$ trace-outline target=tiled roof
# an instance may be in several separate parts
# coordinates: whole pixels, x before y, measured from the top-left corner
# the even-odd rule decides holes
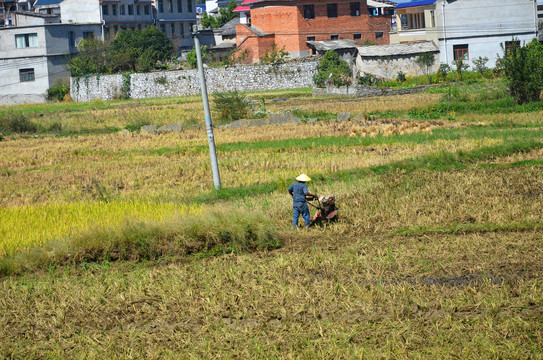
[[[218,29],[219,31],[223,36],[234,35],[236,34],[236,25],[240,23],[240,19],[239,17],[235,17],[235,18],[229,21],[224,25]]]
[[[357,44],[354,40],[344,39],[339,40],[315,41],[307,41],[308,46],[315,49],[319,51],[337,50],[346,49],[353,49],[357,48]]]
[[[374,57],[396,55],[406,55],[429,52],[438,52],[439,50],[437,46],[433,42],[429,41],[423,42],[417,42],[397,44],[381,45],[363,46],[359,46],[358,49],[359,55],[362,57]]]
[[[237,6],[234,10],[231,11],[234,12],[249,12],[250,10],[250,6],[246,6],[241,5]]]
[[[415,0],[413,1],[397,5],[396,8],[397,9],[413,7],[420,6],[435,4],[436,0]]]

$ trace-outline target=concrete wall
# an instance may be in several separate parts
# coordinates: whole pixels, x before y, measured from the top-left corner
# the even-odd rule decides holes
[[[388,79],[395,79],[399,72],[401,71],[408,76],[426,75],[426,69],[421,69],[415,62],[420,54],[411,54],[413,55],[397,56],[375,57],[364,57],[358,56],[356,60],[356,73],[368,73]],[[435,63],[430,69],[430,73],[435,73],[439,68],[439,54],[435,53]]]
[[[61,18],[64,23],[76,23],[80,24],[89,23],[100,23],[101,21],[99,0],[87,0],[83,1],[79,0],[65,0],[60,3],[61,13]]]
[[[440,26],[444,20],[446,26],[445,31],[440,36],[439,42],[441,62],[451,64],[453,60],[453,45],[469,44],[469,58],[466,62],[471,66],[473,60],[480,56],[490,58],[487,66],[493,67],[499,55],[503,55],[500,44],[511,40],[514,36],[522,42],[528,42],[536,36],[536,3],[532,0],[493,0],[490,5],[487,0],[458,0],[454,2],[448,2],[444,0],[437,0],[436,5],[436,15]]]
[[[130,97],[136,99],[154,97],[167,97],[187,95],[195,95],[200,93],[199,77],[196,70],[180,70],[137,74],[133,74],[128,77],[121,75],[111,75],[86,78],[71,78],[71,95],[74,101],[91,101],[98,98],[105,100],[110,100],[123,94],[123,86],[128,82],[130,90]],[[231,67],[206,69],[206,77],[208,92],[245,91],[252,91],[309,87],[313,85],[312,77],[316,71],[317,61],[295,61],[275,67],[270,65],[252,66],[235,66]]]
[[[94,31],[99,37],[101,28],[100,24],[79,25],[71,24],[52,24],[43,26],[21,27],[13,27],[0,29],[0,77],[2,86],[0,86],[0,105],[8,105],[12,104],[44,102],[46,92],[58,79],[69,82],[69,74],[66,69],[67,58],[71,50],[67,35],[70,31],[74,31],[74,39],[77,44],[83,37],[83,33],[87,31]],[[19,34],[37,34],[37,47],[17,48],[15,38]],[[34,69],[34,81],[20,82],[20,69]]]

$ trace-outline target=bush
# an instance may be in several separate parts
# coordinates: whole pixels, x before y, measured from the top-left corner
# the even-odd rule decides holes
[[[360,77],[358,82],[360,85],[375,86],[381,83],[383,81],[377,77],[371,74],[367,73]]]
[[[24,114],[12,113],[7,113],[9,114],[0,115],[0,131],[6,133],[33,133],[37,131],[37,126],[30,120],[28,116]]]
[[[264,56],[260,57],[259,62],[263,64],[267,64],[276,65],[284,63],[286,58],[288,57],[288,52],[284,51],[285,47],[283,45],[283,48],[279,49],[275,43],[270,51],[270,49],[266,49],[265,54]]]
[[[196,50],[194,46],[191,51],[186,55],[186,60],[190,67],[194,69],[197,68],[197,59]],[[203,45],[205,46],[201,46],[202,62],[206,62],[207,58],[207,46]]]
[[[333,50],[329,50],[324,55],[317,67],[317,73],[313,77],[314,84],[318,86],[323,87],[327,84],[331,83],[336,86],[342,86],[351,84],[351,70],[347,62],[340,59],[337,53]]]
[[[70,89],[68,85],[63,82],[59,80],[52,87],[47,90],[47,95],[46,95],[48,100],[54,100],[63,101],[66,95],[69,93]]]
[[[480,73],[482,78],[483,76],[484,78],[484,74],[488,69],[486,65],[489,59],[486,57],[480,57],[480,56],[472,61],[474,65],[474,70]]]
[[[403,71],[399,71],[396,78],[397,82],[402,83],[406,81],[406,76],[404,72]]]
[[[543,46],[534,38],[531,43],[521,46],[513,46],[507,49],[502,46],[505,55],[500,59],[499,63],[507,80],[510,94],[515,98],[518,104],[539,101],[541,92],[543,88]]]
[[[215,93],[213,97],[214,109],[219,121],[232,121],[248,117],[251,113],[251,107],[249,99],[244,94],[234,91],[235,92]]]
[[[428,83],[430,84],[432,83],[430,74],[430,70],[433,65],[434,65],[435,61],[435,54],[430,52],[426,52],[418,56],[415,62],[425,73],[428,79]]]

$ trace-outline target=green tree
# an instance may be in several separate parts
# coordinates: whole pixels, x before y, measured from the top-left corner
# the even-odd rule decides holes
[[[70,75],[75,77],[90,74],[98,74],[109,73],[110,71],[108,64],[109,63],[108,52],[108,45],[101,41],[96,39],[82,39],[78,45],[78,54],[68,60],[67,67],[68,71],[72,74]]]
[[[347,62],[340,59],[337,53],[333,50],[328,50],[325,54],[317,66],[317,73],[313,77],[314,84],[318,86],[323,86],[328,83],[332,83],[336,86],[350,85],[351,81],[351,69]]]
[[[174,51],[174,46],[168,37],[156,27],[147,27],[143,30],[124,30],[119,32],[113,41],[110,48],[110,55],[113,72],[134,71],[148,71],[155,68],[157,62],[171,59]]]
[[[543,88],[543,46],[534,38],[530,43],[522,46],[513,46],[507,49],[501,46],[505,55],[499,60],[508,83],[508,88],[511,95],[521,104],[540,100],[540,95]]]
[[[227,8],[220,8],[218,16],[211,16],[205,12],[204,12],[200,21],[201,25],[205,28],[219,28],[221,27],[231,20],[239,16],[239,14],[232,11],[237,7],[237,3],[233,0],[229,4]]]
[[[435,54],[430,52],[420,54],[415,61],[415,62],[425,73],[428,79],[429,84],[431,84],[432,83],[430,73],[430,71],[432,67],[435,63]]]

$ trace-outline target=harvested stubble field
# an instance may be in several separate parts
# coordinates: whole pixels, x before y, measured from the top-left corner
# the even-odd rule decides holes
[[[205,131],[194,128],[171,134],[120,133],[116,130],[147,122],[162,124],[181,120],[192,125],[201,116],[197,97],[123,102],[22,107],[3,110],[23,112],[42,122],[62,121],[62,132],[6,137],[0,144],[0,303],[0,358],[460,358],[543,358],[543,293],[542,272],[543,126],[541,104],[530,109],[485,107],[473,112],[469,100],[447,104],[452,110],[435,118],[435,108],[442,105],[440,93],[358,100],[312,99],[307,91],[256,93],[270,111],[291,110],[321,120],[306,124],[215,130],[223,190],[213,192]],[[340,221],[324,228],[291,231],[291,201],[286,189],[301,171],[314,177],[309,189],[320,194],[335,193],[340,207]],[[362,115],[359,120],[340,123],[328,120],[333,114],[347,111]]]

